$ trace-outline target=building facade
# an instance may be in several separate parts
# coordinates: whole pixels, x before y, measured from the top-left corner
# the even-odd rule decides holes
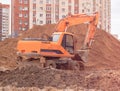
[[[18,35],[20,31],[24,31],[28,29],[29,27],[29,1],[31,0],[11,0],[12,4],[11,2],[11,17],[12,15],[11,20],[11,25],[12,25],[11,29],[12,35],[17,36]]]
[[[0,3],[0,40],[2,40],[2,3]]]
[[[2,7],[2,40],[4,40],[4,39],[9,37],[11,33],[9,28],[10,26],[10,6],[5,4],[3,4]]]
[[[16,34],[20,32],[20,31],[24,31],[28,29],[33,27],[35,25],[52,24],[56,23],[61,19],[63,18],[70,13],[71,14],[78,14],[85,13],[90,14],[95,12],[99,12],[100,13],[100,17],[98,27],[102,29],[108,31],[106,32],[110,32],[110,26],[111,13],[110,15],[111,7],[111,1],[109,0],[11,0],[12,4],[12,16],[14,16],[12,20],[12,30],[14,34]]]
[[[0,2],[0,41],[6,39],[4,38],[8,38],[11,33],[10,30],[10,6],[6,4],[1,4]]]
[[[110,32],[111,28],[111,0],[94,0],[93,5],[93,12],[99,11],[98,12],[100,13],[99,25],[99,29],[100,28],[107,31],[108,32]]]

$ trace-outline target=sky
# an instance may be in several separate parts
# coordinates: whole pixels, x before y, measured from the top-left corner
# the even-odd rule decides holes
[[[120,38],[120,5],[119,7],[120,3],[120,0],[111,0],[111,33],[114,34],[118,34],[119,36],[119,40]],[[2,3],[6,3],[9,4],[11,0],[4,0],[0,0],[0,3],[2,1]]]
[[[9,4],[11,0],[0,0],[0,2],[7,4]]]
[[[113,0],[115,1],[111,0],[111,5],[112,5],[111,9],[112,7],[111,12],[111,33],[116,34],[118,34],[119,35],[119,39],[120,39],[120,0]]]

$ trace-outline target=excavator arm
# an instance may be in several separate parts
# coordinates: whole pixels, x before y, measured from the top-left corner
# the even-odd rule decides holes
[[[66,32],[67,28],[71,26],[78,25],[76,24],[88,23],[89,27],[88,25],[88,31],[87,31],[84,43],[84,47],[88,46],[88,48],[91,44],[91,40],[93,39],[96,29],[98,23],[98,19],[99,15],[98,13],[95,13],[91,15],[83,14],[70,15],[65,18],[60,20],[57,25],[55,30],[58,32]]]

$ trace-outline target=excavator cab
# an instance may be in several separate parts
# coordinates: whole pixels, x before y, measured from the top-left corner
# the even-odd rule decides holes
[[[70,33],[66,32],[54,32],[53,34],[53,38],[52,41],[54,42],[58,42],[58,44],[62,46],[69,54],[73,55],[75,51],[74,50],[75,48],[74,41],[75,43],[74,39],[74,35]]]
[[[74,40],[72,35],[68,34],[64,34],[63,39],[61,44],[65,50],[69,52],[70,54],[74,54]]]

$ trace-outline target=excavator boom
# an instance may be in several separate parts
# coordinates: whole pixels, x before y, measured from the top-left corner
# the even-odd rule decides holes
[[[93,39],[95,32],[98,22],[98,18],[99,16],[98,12],[91,15],[83,14],[70,15],[66,17],[65,18],[60,20],[57,25],[55,30],[58,32],[66,32],[67,28],[71,26],[78,25],[76,24],[88,23],[89,27],[88,28],[88,32],[86,34],[85,43],[84,41],[84,46],[88,45],[89,47],[91,43],[90,44],[91,39]]]

